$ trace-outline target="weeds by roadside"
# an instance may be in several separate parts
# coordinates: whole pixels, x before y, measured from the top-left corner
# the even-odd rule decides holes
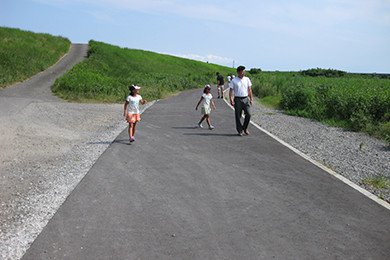
[[[254,94],[267,102],[269,100],[281,101],[276,104],[288,114],[298,116],[310,118],[320,121],[332,126],[342,127],[349,130],[367,133],[374,136],[379,137],[390,143],[390,79],[372,75],[361,75],[346,73],[342,73],[338,71],[324,70],[322,74],[320,68],[309,73],[289,72],[262,72],[252,75],[253,79],[253,90]],[[316,76],[311,76],[314,72]]]

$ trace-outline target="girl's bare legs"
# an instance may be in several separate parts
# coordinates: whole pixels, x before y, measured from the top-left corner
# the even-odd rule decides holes
[[[202,123],[207,116],[208,115],[205,115],[201,118],[200,123]]]
[[[129,138],[133,137],[132,136],[132,123],[129,123],[128,134],[129,132]]]
[[[205,115],[207,124],[210,126],[211,126],[210,119],[209,115]]]
[[[136,121],[133,125],[133,130],[132,134],[134,134],[132,136],[134,137],[136,129]]]
[[[136,123],[129,123],[129,127],[128,132],[129,130],[129,135],[130,139],[132,136],[133,138],[136,130]]]

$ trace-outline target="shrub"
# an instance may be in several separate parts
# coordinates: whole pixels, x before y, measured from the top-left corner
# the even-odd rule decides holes
[[[250,74],[254,75],[255,74],[259,74],[262,70],[259,68],[251,68],[249,72]]]
[[[299,116],[303,116],[330,123],[335,126],[341,126],[348,129],[356,131],[362,131],[382,138],[389,141],[388,124],[390,120],[390,81],[387,79],[382,79],[375,77],[371,77],[352,75],[347,75],[343,77],[334,78],[320,77],[309,77],[298,74],[287,72],[263,72],[259,74],[252,76],[254,94],[260,97],[273,96],[281,96],[280,107],[290,114]]]
[[[330,69],[325,69],[315,68],[317,69],[312,69],[301,71],[301,74],[305,76],[317,77],[322,76],[329,77],[327,78],[343,77],[347,75],[347,73],[343,71]]]

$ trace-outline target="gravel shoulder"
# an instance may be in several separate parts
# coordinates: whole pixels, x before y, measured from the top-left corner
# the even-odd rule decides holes
[[[0,192],[1,204],[0,217],[1,222],[0,247],[0,259],[19,259],[38,235],[66,198],[86,174],[100,156],[127,125],[123,117],[123,104],[88,104],[45,102],[33,102],[12,118],[6,117],[0,117],[0,176]],[[145,105],[143,109],[153,104],[153,102]]]
[[[390,179],[390,146],[385,142],[379,139],[364,134],[347,131],[341,128],[327,126],[319,122],[310,119],[286,115],[281,111],[260,106],[257,101],[252,110],[252,121],[264,129],[308,156],[312,159],[322,164],[356,184],[386,201],[390,203],[390,188],[385,188],[379,189],[363,183],[364,179],[380,176],[384,176]]]

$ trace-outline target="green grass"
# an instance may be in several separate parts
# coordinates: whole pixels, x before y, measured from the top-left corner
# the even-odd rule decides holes
[[[287,113],[293,115],[311,118],[335,126],[339,126],[354,131],[364,132],[382,138],[390,143],[390,79],[378,77],[371,75],[360,75],[345,73],[331,73],[327,70],[328,75],[336,75],[335,77],[319,76],[312,77],[298,72],[262,72],[252,75],[253,80],[253,93],[261,99],[267,100],[268,97],[276,102],[275,106],[279,106]],[[280,102],[278,105],[275,97],[279,97]],[[315,71],[318,75],[319,68]]]
[[[361,181],[363,182],[363,183],[372,187],[380,189],[390,189],[390,178],[383,175],[377,175],[379,176],[369,177],[368,177]]]
[[[140,93],[145,99],[150,100],[160,99],[172,94],[185,90],[202,87],[206,84],[216,84],[216,71],[224,75],[234,72],[234,69],[212,64],[165,55],[147,51],[123,48],[96,41],[90,41],[89,44],[88,59],[76,65],[61,78],[57,79],[52,89],[56,95],[62,98],[73,101],[104,102],[123,102],[124,98],[129,94],[128,86],[132,84],[136,84],[142,87]]]
[[[259,98],[259,103],[264,106],[268,108],[280,109],[280,105],[281,97],[279,96],[267,96],[260,99]]]
[[[55,37],[48,34],[41,34],[4,27],[0,27],[0,89],[18,82],[23,81],[36,74],[48,68],[57,62],[69,49],[71,44],[68,39],[61,37]]]

